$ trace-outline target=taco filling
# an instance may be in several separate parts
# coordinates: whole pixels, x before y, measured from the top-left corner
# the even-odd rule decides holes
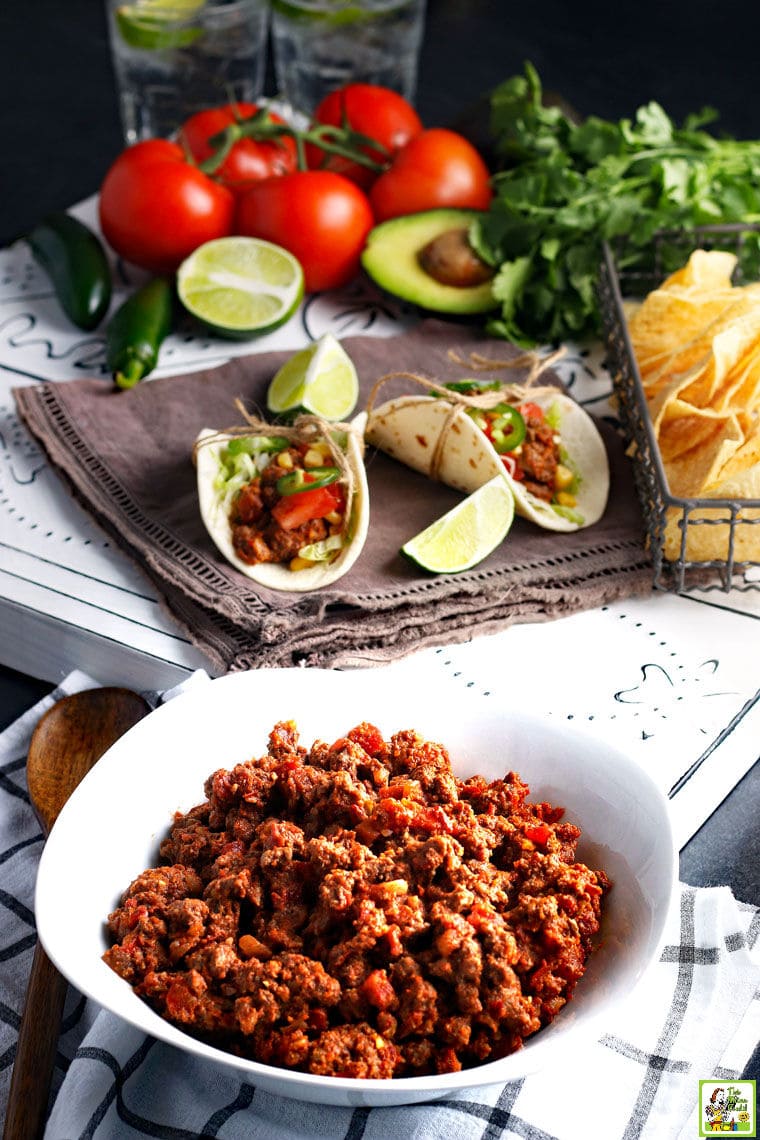
[[[279,437],[238,437],[230,440],[219,452],[219,471],[215,487],[229,502],[229,523],[233,549],[240,560],[249,565],[264,563],[285,563],[292,570],[306,569],[317,563],[330,563],[338,556],[346,541],[346,491],[339,468],[333,465],[329,445],[320,442],[294,443]]]
[[[248,416],[246,425],[219,432],[205,427],[195,441],[193,456],[197,469],[197,485],[201,519],[218,550],[236,569],[264,587],[291,592],[313,590],[335,582],[349,570],[361,553],[369,526],[369,498],[363,458],[363,425],[328,424],[312,416],[302,415],[291,424],[274,426]]]
[[[561,442],[559,427],[560,410],[552,404],[546,409],[533,402],[528,401],[515,405],[500,403],[491,409],[468,408],[467,413],[493,446],[509,475],[535,497],[547,503],[569,518],[577,515],[577,495],[580,478]],[[465,387],[457,384],[457,390],[473,393],[485,390],[485,385],[472,384]]]

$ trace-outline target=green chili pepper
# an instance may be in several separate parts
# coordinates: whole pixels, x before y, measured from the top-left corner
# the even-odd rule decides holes
[[[236,437],[230,440],[227,446],[227,451],[230,456],[235,456],[242,454],[277,453],[288,447],[288,440],[282,437],[247,436],[249,437]]]
[[[498,453],[503,454],[513,450],[522,443],[526,435],[526,426],[524,418],[516,408],[506,404],[500,404],[493,410],[496,414],[490,423],[490,436]]]
[[[464,394],[477,394],[484,391],[497,390],[503,385],[498,381],[482,381],[474,379],[467,379],[460,381],[454,381],[446,383],[445,387],[450,390]]]
[[[297,468],[279,478],[276,483],[276,489],[281,496],[287,496],[309,490],[315,490],[336,482],[340,477],[340,471],[335,467],[328,466],[326,467],[314,467],[307,470]]]
[[[492,409],[487,410],[468,408],[467,412],[476,424],[489,438],[498,452],[502,454],[513,450],[522,443],[526,435],[526,425],[523,416],[517,409],[506,403],[499,403]]]
[[[107,311],[111,300],[112,287],[110,270],[104,249],[98,237],[82,222],[66,212],[50,213],[25,237],[35,260],[49,276],[60,304],[66,314],[77,327],[89,331],[97,327]]]
[[[121,305],[109,322],[106,334],[106,355],[107,365],[119,388],[131,388],[152,371],[157,362],[161,344],[170,331],[173,307],[173,286],[168,278],[159,277],[150,281],[135,292]]]

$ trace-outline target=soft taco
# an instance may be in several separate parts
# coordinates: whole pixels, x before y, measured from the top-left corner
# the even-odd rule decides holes
[[[301,416],[291,425],[280,427],[254,420],[243,427],[220,432],[205,428],[198,436],[194,450],[200,511],[205,527],[222,555],[241,572],[263,586],[284,591],[311,591],[332,583],[347,572],[362,551],[369,525],[369,495],[363,459],[362,420],[352,424],[327,424],[311,416]]]
[[[442,388],[430,383],[435,395],[404,395],[369,410],[365,438],[371,444],[419,472],[469,494],[500,472],[506,477],[514,493],[516,513],[549,530],[569,531],[593,525],[604,513],[609,491],[609,466],[605,444],[592,418],[575,401],[553,387],[525,389],[468,379]]]

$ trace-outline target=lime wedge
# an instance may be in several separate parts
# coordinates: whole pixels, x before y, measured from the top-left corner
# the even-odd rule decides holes
[[[268,409],[277,415],[302,410],[332,421],[345,420],[356,406],[359,393],[358,378],[354,364],[338,340],[329,332],[309,346],[298,351],[285,362],[276,373],[269,387],[267,398]]]
[[[203,7],[205,0],[138,0],[134,3],[120,6],[115,12],[115,22],[122,39],[131,47],[147,50],[157,50],[188,46],[202,34],[202,28],[188,23]]]
[[[367,10],[360,5],[339,2],[326,7],[322,4],[292,3],[287,0],[272,0],[271,7],[273,12],[291,21],[302,23],[311,23],[317,21],[334,26],[355,23],[359,21],[364,22],[385,14],[382,9],[377,13]]]
[[[180,300],[187,310],[218,334],[235,339],[247,339],[273,330],[289,319],[297,309],[303,296],[304,280],[301,265],[291,253],[272,243],[253,237],[231,236],[210,241],[200,246],[180,265],[177,276],[177,289]]]
[[[514,517],[514,497],[505,477],[497,475],[459,503],[455,507],[409,541],[401,548],[401,552],[422,568],[435,573],[457,573],[473,567],[489,555],[504,539],[508,533]]]

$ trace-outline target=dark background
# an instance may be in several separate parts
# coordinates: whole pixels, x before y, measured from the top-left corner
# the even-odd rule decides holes
[[[521,71],[527,58],[537,67],[546,88],[561,92],[582,114],[594,113],[613,118],[632,115],[638,105],[654,97],[678,120],[708,103],[721,111],[720,128],[739,137],[760,137],[760,117],[756,7],[753,3],[673,0],[595,3],[564,0],[428,0],[427,29],[420,63],[418,107],[426,125],[448,125],[495,83]],[[2,165],[0,169],[0,241],[6,243],[34,223],[47,208],[64,208],[95,192],[121,141],[114,93],[102,0],[5,0],[0,6],[0,110],[2,117]]]
[[[760,138],[759,69],[756,4],[675,0],[596,3],[561,0],[463,0],[428,0],[427,29],[420,63],[418,107],[426,125],[452,125],[496,83],[522,70],[525,59],[536,65],[545,88],[560,93],[581,113],[613,118],[632,116],[639,105],[656,98],[676,120],[709,104],[721,113],[714,129],[741,138]],[[49,210],[66,208],[96,191],[108,166],[122,147],[102,0],[6,0],[0,3],[0,119],[2,127],[2,160],[0,164],[0,244],[10,243]],[[740,900],[760,904],[760,832],[757,827],[759,769],[757,765],[681,853],[681,879],[701,886],[729,883]],[[0,729],[51,686],[0,668]],[[758,1076],[758,1056],[745,1075]],[[266,94],[275,94],[270,75]]]

